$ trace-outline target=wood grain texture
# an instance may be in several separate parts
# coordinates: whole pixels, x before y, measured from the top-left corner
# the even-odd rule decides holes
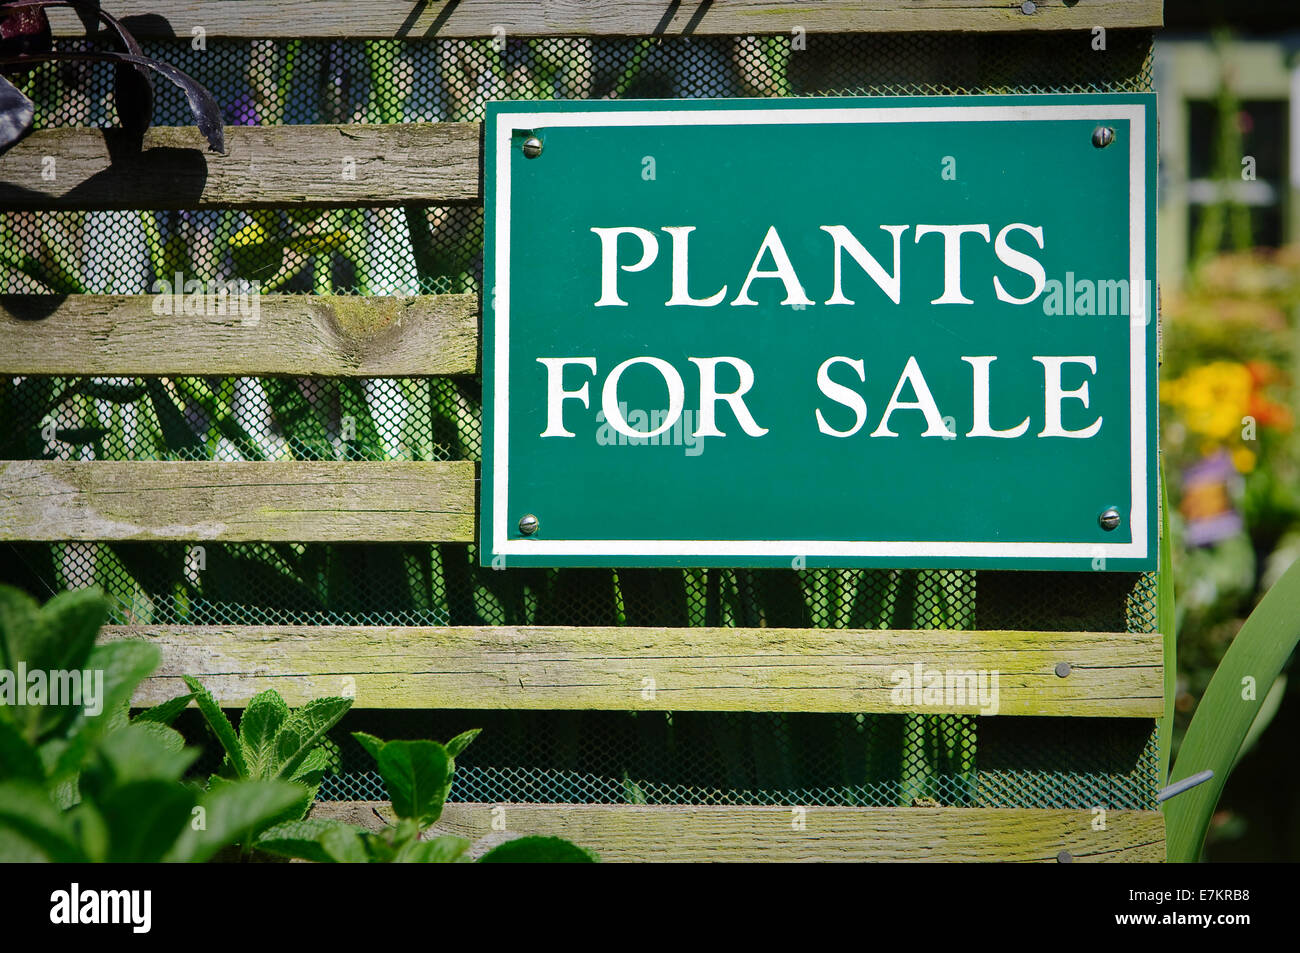
[[[367,296],[247,295],[240,310],[232,303],[223,314],[153,313],[157,295],[0,296],[0,374],[146,375],[229,375],[410,376],[472,374],[478,367],[478,299],[473,294],[411,297]]]
[[[1158,811],[1108,810],[1105,831],[1092,830],[1093,812],[1085,810],[963,808],[895,808],[805,807],[802,830],[793,830],[793,806],[686,806],[450,803],[433,831],[439,834],[455,834],[476,842],[471,854],[477,856],[511,836],[544,835],[564,837],[599,854],[604,861],[735,862],[1060,862],[1060,851],[1068,851],[1071,862],[1164,862],[1165,856],[1164,816]],[[321,802],[314,804],[311,816],[340,820],[378,830],[392,815],[388,802]],[[492,831],[493,810],[504,813],[506,832]]]
[[[350,37],[355,38],[488,37],[499,27],[516,36],[615,35],[728,35],[754,33],[789,33],[798,25],[810,32],[992,31],[1087,30],[1098,24],[1109,29],[1162,25],[1162,0],[1089,0],[1067,4],[1065,0],[1038,0],[1034,14],[1025,15],[1019,2],[988,0],[821,0],[815,3],[792,3],[787,0],[689,0],[683,4],[661,0],[467,0],[421,3],[410,0],[367,0],[364,17],[350,0],[312,0],[309,13],[301,0],[171,0],[162,7],[152,0],[116,0],[112,10],[140,37],[190,37],[195,27],[202,27],[209,37]],[[80,35],[76,20],[62,11],[50,11],[59,35]]]
[[[185,692],[180,675],[198,675],[224,705],[240,707],[258,692],[273,687],[293,706],[323,695],[354,694],[359,708],[550,709],[866,712],[925,711],[1023,715],[1160,717],[1163,703],[1160,635],[1072,632],[604,627],[109,627],[103,639],[139,638],[159,645],[164,659],[156,675],[144,684],[135,702],[147,706]],[[891,697],[900,670],[914,675],[917,662],[924,672],[998,671],[996,710],[967,689],[929,697]],[[1053,669],[1063,660],[1072,666],[1069,676],[1058,678]]]
[[[0,461],[0,539],[11,541],[259,541],[330,542],[471,541],[474,529],[474,464],[470,462],[406,462]]]
[[[472,203],[480,200],[479,125],[467,123],[407,123],[387,125],[226,126],[226,154],[210,153],[195,127],[153,127],[145,133],[142,150],[134,151],[121,131],[78,127],[37,130],[0,156],[0,209],[137,209],[246,208],[290,205],[344,207]],[[43,157],[55,158],[55,181],[42,180]],[[343,178],[344,159],[355,161],[355,177]]]

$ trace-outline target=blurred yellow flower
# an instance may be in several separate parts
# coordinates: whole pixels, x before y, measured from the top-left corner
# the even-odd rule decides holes
[[[1243,418],[1248,415],[1254,386],[1251,373],[1245,365],[1226,361],[1217,361],[1192,369],[1182,377],[1164,382],[1161,389],[1161,399],[1179,410],[1188,428],[1194,432],[1217,441],[1226,441],[1240,432]]]

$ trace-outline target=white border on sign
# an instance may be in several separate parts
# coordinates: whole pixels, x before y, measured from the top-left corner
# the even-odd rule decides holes
[[[1100,104],[1092,105],[938,106],[926,107],[814,107],[773,110],[721,109],[549,113],[501,112],[491,133],[496,166],[495,255],[494,415],[491,531],[493,553],[564,556],[839,557],[931,557],[1144,558],[1148,556],[1147,459],[1145,354],[1147,315],[1146,295],[1130,295],[1131,543],[1077,543],[940,541],[596,540],[508,539],[508,497],[510,188],[511,138],[514,129],[595,126],[756,125],[1063,120],[1127,120],[1130,124],[1129,287],[1146,288],[1146,107],[1141,104]]]

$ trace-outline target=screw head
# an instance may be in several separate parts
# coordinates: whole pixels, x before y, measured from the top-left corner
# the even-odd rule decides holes
[[[524,141],[522,145],[522,150],[525,157],[531,159],[540,156],[543,150],[543,142],[539,137],[533,136],[529,136]]]
[[[539,528],[539,520],[534,514],[527,514],[519,520],[518,527],[521,534],[525,536],[530,536],[535,534]]]
[[[1070,663],[1064,661],[1056,663],[1054,671],[1057,676],[1063,678],[1069,676],[1072,670]]]
[[[1117,508],[1113,507],[1109,507],[1101,513],[1098,518],[1098,522],[1102,529],[1109,532],[1118,528],[1121,524],[1121,516]]]
[[[1094,129],[1091,139],[1094,146],[1100,149],[1108,146],[1115,140],[1115,132],[1113,128],[1106,126],[1099,126]]]
[[[1020,7],[1022,14],[1027,15],[1031,15],[1036,12],[1036,4],[1030,0],[1025,0]]]

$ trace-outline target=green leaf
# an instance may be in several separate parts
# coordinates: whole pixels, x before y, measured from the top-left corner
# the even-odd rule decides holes
[[[385,742],[375,736],[362,732],[353,732],[352,737],[377,761],[379,756],[379,752]]]
[[[237,842],[244,843],[253,842],[256,832],[266,828],[297,803],[301,795],[301,788],[289,782],[276,780],[223,782],[200,795],[197,806],[202,807],[203,829],[196,830],[200,815],[188,825],[167,859],[194,862],[205,862],[218,851]]]
[[[160,654],[156,646],[136,641],[123,641],[96,646],[86,663],[90,670],[103,673],[101,707],[98,714],[89,714],[83,705],[65,732],[66,743],[60,747],[57,764],[50,766],[50,773],[56,778],[63,778],[77,770],[99,739],[128,723],[126,712],[129,701],[138,686],[158,666]]]
[[[414,820],[421,828],[430,826],[439,818],[450,786],[453,763],[444,747],[433,741],[388,741],[380,750],[376,760],[378,770],[385,783],[396,815],[401,818]]]
[[[259,850],[279,856],[306,860],[318,863],[334,862],[332,857],[321,842],[322,836],[333,828],[344,826],[341,822],[311,818],[279,823],[263,832],[256,840],[254,846]]]
[[[85,671],[89,669],[96,636],[108,613],[108,601],[99,589],[75,590],[58,594],[42,607],[27,594],[7,586],[0,586],[0,667],[12,681],[21,663],[28,671],[55,672]],[[34,743],[69,722],[77,713],[77,707],[69,705],[35,704],[9,707],[9,716],[27,741]]]
[[[1281,674],[1275,680],[1267,692],[1240,748],[1236,761],[1239,762],[1256,744],[1276,715],[1286,694],[1288,679],[1286,674]]]
[[[196,433],[189,424],[183,412],[177,407],[160,378],[146,378],[145,383],[150,401],[155,411],[167,450],[177,453],[202,450],[204,444],[204,437]]]
[[[472,843],[467,839],[451,835],[445,835],[427,840],[416,840],[405,846],[398,854],[395,860],[401,863],[452,863],[463,859]]]
[[[1174,782],[1209,768],[1215,772],[1213,778],[1165,802],[1168,859],[1172,862],[1195,862],[1200,856],[1211,817],[1243,743],[1263,703],[1261,686],[1271,686],[1300,641],[1300,563],[1297,559],[1268,591],[1234,638],[1205,691],[1188,728],[1170,779]],[[1243,698],[1245,679],[1254,679],[1254,698]]]
[[[36,748],[29,744],[15,724],[6,717],[6,708],[0,708],[0,778],[23,780],[39,784],[44,781],[45,771]]]
[[[460,755],[468,746],[481,733],[482,729],[471,729],[456,736],[444,745],[449,756],[454,759]]]
[[[178,782],[200,753],[197,748],[185,748],[182,737],[168,726],[148,722],[140,724],[133,724],[105,736],[96,748],[92,761],[83,772],[81,782],[83,793],[95,797],[113,788],[136,782],[154,780]]]
[[[1174,577],[1172,562],[1172,539],[1169,523],[1169,503],[1162,462],[1160,467],[1161,531],[1159,551],[1158,602],[1157,618],[1163,646],[1163,681],[1164,715],[1159,724],[1159,782],[1162,786],[1168,783],[1174,726],[1174,704],[1177,691],[1177,649]]]
[[[367,833],[358,828],[347,825],[340,825],[323,833],[319,839],[322,847],[330,861],[340,863],[367,863],[372,859],[367,848]]]
[[[552,837],[528,836],[513,839],[500,844],[479,858],[478,863],[588,863],[600,861],[598,855],[561,838]]]
[[[269,689],[253,696],[240,719],[239,740],[243,748],[251,776],[255,778],[267,778],[276,776],[279,765],[276,759],[275,737],[290,713],[289,707],[275,689]]]
[[[292,712],[282,725],[275,739],[275,755],[278,765],[277,777],[288,778],[293,776],[310,753],[322,740],[326,734],[346,713],[352,705],[353,699],[340,697],[318,698]]]
[[[121,863],[150,863],[162,860],[190,822],[195,800],[194,790],[176,782],[161,780],[144,780],[121,785],[105,792],[95,802],[103,816],[108,832],[109,848],[107,861]]]
[[[23,782],[7,781],[0,783],[0,832],[6,832],[9,836],[0,840],[0,849],[14,849],[15,844],[22,845],[18,856],[0,855],[0,861],[18,860],[36,853],[53,862],[83,862],[87,859],[65,819],[44,791],[38,786]]]
[[[183,679],[191,691],[200,710],[225,752],[227,760],[233,769],[237,777],[245,779],[249,778],[249,768],[241,746],[233,728],[224,712],[207,689],[193,677],[186,675]]]
[[[181,695],[140,712],[133,720],[134,723],[150,722],[167,725],[171,725],[179,714],[187,708],[189,704],[195,697],[193,693]]]

